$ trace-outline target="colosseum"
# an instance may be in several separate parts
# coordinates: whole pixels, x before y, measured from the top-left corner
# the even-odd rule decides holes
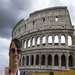
[[[20,41],[16,43],[18,48],[21,50],[20,57],[18,65],[18,67],[20,71],[20,75],[61,75],[75,75],[75,35],[74,26],[72,25],[68,9],[66,8],[68,7],[53,7],[51,8],[47,8],[42,10],[36,11],[30,14],[28,19],[25,20],[23,19],[17,23],[15,27],[13,28],[12,35],[12,40],[16,40]],[[13,59],[11,59],[11,55],[14,49],[10,49],[10,54],[9,52],[10,58],[10,64]],[[11,67],[9,64],[10,68],[11,70]],[[16,48],[15,51],[17,50]]]

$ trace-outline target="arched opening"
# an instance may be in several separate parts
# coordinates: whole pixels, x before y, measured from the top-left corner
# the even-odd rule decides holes
[[[31,65],[35,64],[34,63],[34,57],[35,56],[31,55]]]
[[[25,72],[23,72],[23,75],[25,75]]]
[[[72,37],[70,36],[68,36],[68,46],[71,46],[72,44]]]
[[[42,44],[45,45],[46,43],[46,36],[43,36],[42,39]]]
[[[60,44],[59,43],[59,37],[56,35],[54,39],[55,46],[56,45]]]
[[[63,34],[61,37],[61,45],[65,45],[65,36]]]
[[[40,37],[38,37],[37,40],[37,45],[41,44],[40,43]]]
[[[19,63],[20,67],[21,65],[21,60],[24,60],[20,58]]]
[[[45,55],[42,55],[41,58],[41,65],[45,65]]]
[[[69,57],[69,67],[72,67],[73,65],[73,56],[71,54]]]
[[[26,56],[26,65],[29,65],[29,56]]]
[[[36,55],[36,65],[39,65],[39,55]]]
[[[23,55],[22,60],[22,64],[24,67],[25,61],[25,57]]]
[[[21,70],[20,75],[25,75],[25,73],[26,72],[22,71]],[[16,75],[18,75],[17,73]]]
[[[35,44],[35,38],[32,38],[32,46],[36,45]]]
[[[24,41],[24,48],[26,48],[26,41]]]
[[[48,42],[51,46],[52,44],[52,36],[48,36]]]
[[[47,61],[48,59],[48,65],[52,65],[52,57],[49,53],[48,57]]]
[[[54,65],[57,66],[59,65],[58,55],[55,55],[54,58]]]
[[[28,43],[28,47],[30,47],[31,41],[29,38]]]
[[[61,58],[61,66],[66,66],[66,59],[65,55],[62,55]]]
[[[58,22],[59,19],[57,15],[55,18],[55,22]]]

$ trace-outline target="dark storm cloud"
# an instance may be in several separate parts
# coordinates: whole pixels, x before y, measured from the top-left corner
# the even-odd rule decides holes
[[[0,0],[0,37],[2,37],[9,38],[10,36],[10,32],[11,34],[12,29],[17,22],[23,18],[24,18],[24,14],[30,9],[27,8],[30,8],[30,1],[28,0],[5,0],[7,1],[3,0]]]
[[[34,0],[0,0],[0,37],[6,37],[4,38],[9,37],[10,37],[10,34],[13,28],[17,22],[23,18],[25,18],[31,11],[35,11],[36,9],[40,10],[39,9],[47,7],[59,6],[63,5],[61,6],[68,6],[72,21],[73,24],[75,24],[75,3],[74,5],[75,1],[73,0],[68,0],[70,1],[66,0],[36,0],[38,1]]]

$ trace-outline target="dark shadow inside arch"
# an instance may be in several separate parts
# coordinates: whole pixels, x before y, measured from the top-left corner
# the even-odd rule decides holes
[[[29,65],[29,56],[26,56],[26,65]]]
[[[36,55],[36,65],[39,65],[39,55]]]
[[[41,58],[41,65],[45,65],[45,55],[42,55]]]
[[[66,66],[66,59],[65,55],[62,55],[61,58],[61,66]]]
[[[34,56],[32,54],[31,59],[31,65],[35,64],[34,63]]]
[[[25,57],[23,55],[22,62],[23,67],[25,63]]]
[[[54,65],[57,66],[59,65],[58,55],[55,55],[54,58]]]
[[[52,56],[50,55],[48,55],[47,62],[48,60],[48,65],[52,65]]]
[[[71,54],[69,57],[69,67],[72,67],[73,65],[73,58]]]

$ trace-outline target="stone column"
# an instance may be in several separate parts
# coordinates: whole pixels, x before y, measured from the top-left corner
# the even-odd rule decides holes
[[[48,46],[48,35],[46,35],[46,46]]]
[[[39,66],[41,66],[41,52],[39,55]]]
[[[34,54],[34,66],[36,66],[36,54]]]
[[[52,54],[52,65],[54,68],[54,54]]]
[[[61,65],[61,55],[59,55],[59,68],[63,67]]]
[[[42,36],[40,36],[40,46],[42,46]]]
[[[25,57],[25,67],[26,65],[26,55]]]
[[[65,34],[65,38],[66,46],[68,45],[68,36],[69,35]]]
[[[22,40],[22,48],[24,48],[24,46],[25,40]]]
[[[32,47],[32,42],[33,38],[31,36],[30,41],[30,47]]]
[[[52,45],[54,45],[54,35],[52,35]]]
[[[59,35],[59,45],[61,45],[61,35]]]
[[[26,39],[26,49],[28,46],[28,39]]]
[[[69,67],[69,54],[66,54],[66,66],[68,70]]]
[[[45,65],[48,66],[48,59],[47,61],[48,54],[45,54],[46,60],[45,61]]]
[[[37,35],[35,38],[35,45],[37,48]]]

